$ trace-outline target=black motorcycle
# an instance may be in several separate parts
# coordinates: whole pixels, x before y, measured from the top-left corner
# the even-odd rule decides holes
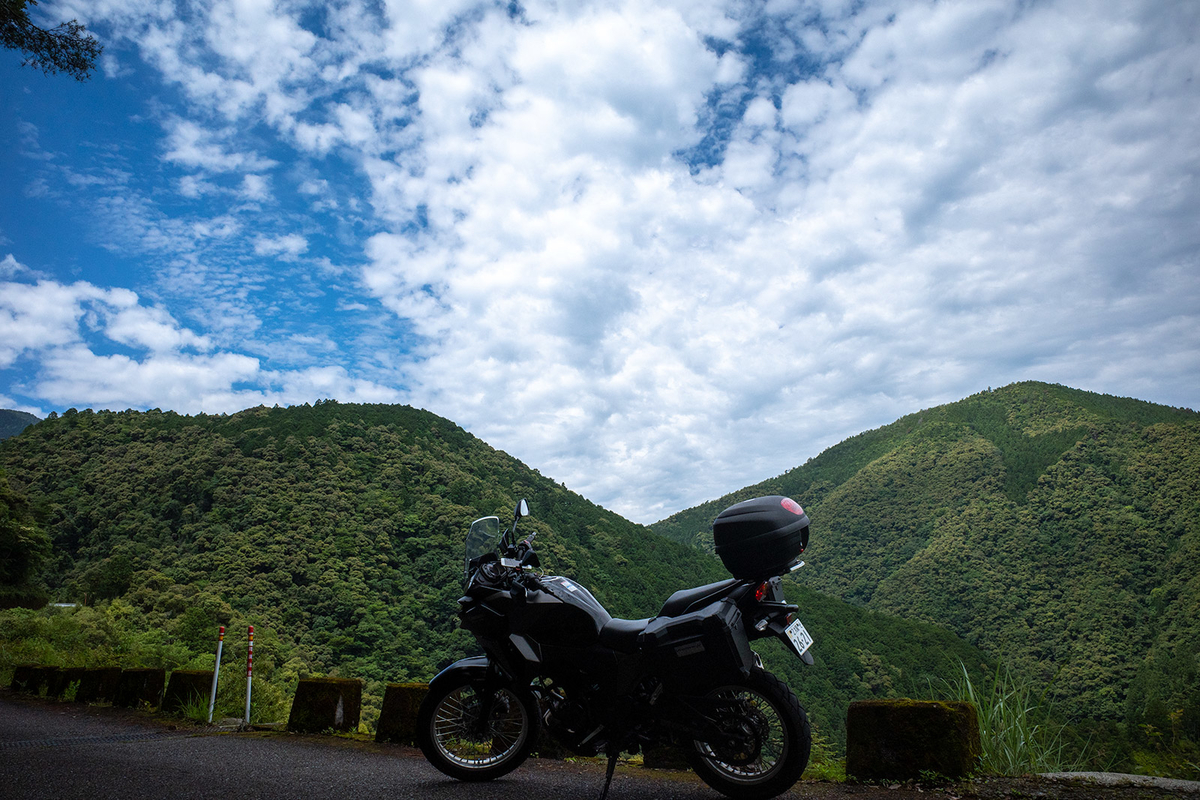
[[[613,619],[587,589],[566,577],[541,575],[532,535],[518,543],[517,523],[530,512],[524,499],[516,506],[511,529],[501,532],[498,516],[475,520],[466,539],[464,595],[459,601],[461,626],[473,633],[485,654],[457,661],[434,677],[418,716],[417,740],[427,759],[447,776],[466,781],[492,780],[518,767],[535,748],[543,722],[555,739],[580,755],[608,755],[608,773],[602,797],[607,793],[617,755],[667,745],[681,746],[691,766],[708,785],[732,798],[771,798],[789,789],[800,777],[809,759],[811,736],[806,714],[789,688],[767,670],[749,644],[756,639],[777,636],[805,663],[812,665],[811,638],[783,596],[781,576],[804,565],[795,559],[808,545],[809,519],[801,507],[788,497],[771,496],[735,504],[720,514],[712,526],[716,551],[734,578],[672,593],[654,618],[635,620]]]

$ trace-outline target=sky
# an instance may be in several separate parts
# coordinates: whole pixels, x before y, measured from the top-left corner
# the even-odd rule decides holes
[[[44,415],[72,407],[217,413],[318,401],[408,403],[438,413],[593,501],[644,524],[791,469],[845,438],[916,411],[1020,380],[1038,380],[1176,406],[1200,406],[1200,5],[1192,1],[993,0],[539,1],[44,0],[33,14],[45,26],[76,17],[105,45],[93,79],[84,83],[23,68],[19,53],[0,50],[0,406]]]

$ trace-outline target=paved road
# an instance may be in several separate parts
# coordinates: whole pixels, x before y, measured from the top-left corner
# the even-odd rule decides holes
[[[598,798],[603,780],[602,766],[532,760],[506,778],[480,786],[451,781],[429,766],[415,748],[344,741],[334,737],[298,736],[276,733],[202,733],[169,729],[163,720],[143,717],[130,712],[40,701],[16,696],[0,691],[0,798],[17,800],[189,800],[202,798],[284,800],[435,798],[439,800],[516,800]],[[610,797],[614,800],[717,800],[721,797],[687,773],[654,773],[630,767],[618,770]]]
[[[169,720],[117,709],[48,702],[13,694],[0,687],[0,800],[329,800],[408,800],[412,798],[445,800],[596,800],[603,783],[603,764],[531,760],[504,779],[485,784],[463,784],[444,778],[413,748],[344,740],[336,737],[298,736],[279,733],[197,733],[195,729],[172,729]],[[1179,785],[1100,786],[1094,783],[1063,782],[1026,777],[989,780],[969,788],[979,800],[1003,800],[1024,796],[1081,800],[1099,797],[1121,800],[1178,797]],[[660,772],[625,766],[618,770],[610,796],[611,800],[723,800],[690,773]],[[968,793],[957,785],[933,788],[802,783],[784,797],[801,800],[954,800]],[[1140,781],[1151,779],[1115,776]]]

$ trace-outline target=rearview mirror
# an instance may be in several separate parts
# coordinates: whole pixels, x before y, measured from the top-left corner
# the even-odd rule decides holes
[[[526,499],[522,498],[517,505],[514,512],[514,521],[518,520],[529,515],[529,508]]]

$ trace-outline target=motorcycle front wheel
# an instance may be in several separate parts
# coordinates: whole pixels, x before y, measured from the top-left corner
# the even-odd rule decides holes
[[[756,669],[742,682],[720,686],[707,693],[707,697],[729,702],[727,711],[718,718],[718,726],[729,735],[717,742],[694,741],[687,751],[689,763],[702,780],[715,790],[738,800],[761,800],[782,794],[798,781],[807,765],[811,747],[811,730],[805,712],[789,688],[771,673]]]
[[[462,781],[487,781],[503,776],[517,767],[528,757],[536,743],[540,726],[536,700],[527,688],[502,686],[493,693],[486,720],[482,718],[486,704],[483,685],[464,675],[458,680],[443,684],[425,698],[418,712],[417,743],[430,763],[446,775]]]

